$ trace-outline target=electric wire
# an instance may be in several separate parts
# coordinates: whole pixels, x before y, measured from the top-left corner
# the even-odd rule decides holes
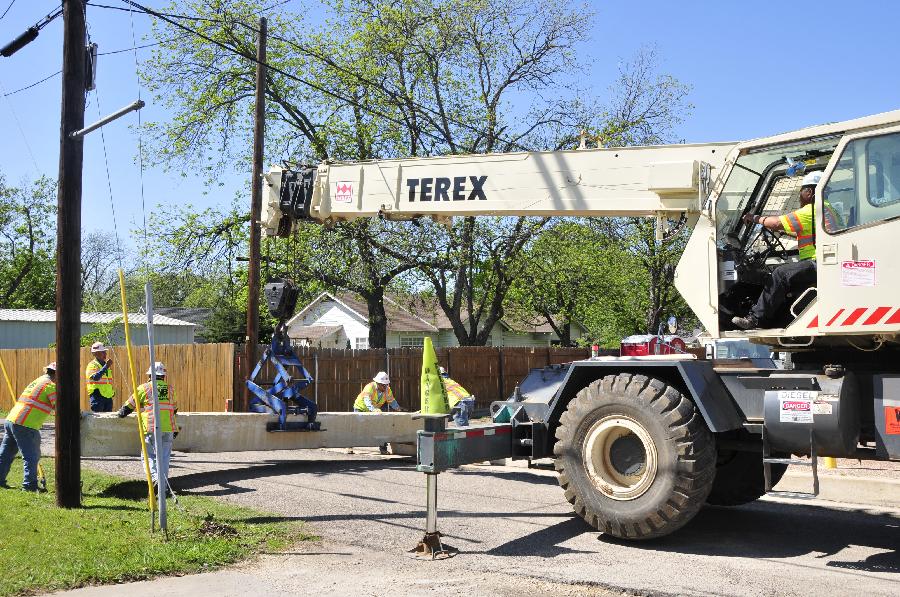
[[[0,21],[1,20],[5,17],[12,7],[15,4],[16,0],[11,0],[11,1],[0,17]]]
[[[144,174],[142,130],[142,121],[140,109],[136,113],[137,122],[138,154],[141,204],[144,242],[146,246],[147,236],[147,225]],[[138,58],[136,36],[134,24],[134,12],[132,9],[129,13],[136,81],[138,90],[138,100],[141,100],[142,90],[140,78],[140,63]],[[146,278],[149,282],[150,270],[147,258],[147,250],[142,250],[141,256],[144,267]]]
[[[8,98],[3,85],[0,81],[0,92],[3,96],[9,110],[12,115],[24,143],[35,169],[36,174],[40,173],[40,169],[37,162],[24,130],[12,104]]]
[[[7,97],[11,96],[23,91],[30,89],[55,77],[61,74],[62,70],[60,70],[48,76],[28,85],[3,94]]]
[[[269,63],[263,63],[267,68],[287,78],[307,86],[314,90],[393,123],[402,126],[407,126],[403,120],[367,106],[352,98],[343,96],[325,88],[311,81],[290,73]],[[242,57],[254,63],[260,63],[255,56],[242,52],[238,49],[227,44],[216,40],[181,23],[175,21],[163,14],[143,6],[131,0],[119,0],[145,13],[157,17],[175,27],[200,38],[228,52]],[[422,130],[418,133],[441,143],[446,143],[445,138],[426,130]],[[467,128],[479,134],[486,134],[472,125],[448,119],[448,122]],[[494,135],[499,141],[503,141],[509,145],[526,151],[529,149],[516,142]],[[232,21],[255,32],[255,28],[238,20]],[[421,109],[425,109],[421,104],[415,103],[413,104]],[[434,114],[439,115],[437,111],[429,108]],[[275,36],[271,36],[275,39],[281,39]]]

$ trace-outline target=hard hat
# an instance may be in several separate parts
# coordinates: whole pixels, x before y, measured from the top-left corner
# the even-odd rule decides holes
[[[99,342],[94,342],[91,346],[91,351],[92,353],[101,352],[105,352],[107,351],[107,347],[105,347],[103,343],[98,341]]]
[[[54,361],[50,363],[44,368],[47,370],[51,370],[55,372],[57,368],[56,362]]]
[[[439,366],[439,374],[443,376],[447,376],[447,372],[445,368],[443,366]]]
[[[822,176],[822,171],[815,171],[813,172],[809,172],[802,178],[801,186],[813,186],[818,185]]]
[[[382,371],[377,373],[373,380],[377,383],[386,385],[390,385],[389,375],[385,372]]]
[[[154,367],[148,368],[146,374],[150,376],[155,368],[155,375],[158,377],[162,377],[166,376],[166,368],[162,362],[156,361]]]

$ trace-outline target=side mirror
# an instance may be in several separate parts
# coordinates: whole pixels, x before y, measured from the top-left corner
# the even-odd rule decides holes
[[[670,315],[667,321],[667,324],[669,332],[673,334],[677,331],[677,321],[675,317]]]

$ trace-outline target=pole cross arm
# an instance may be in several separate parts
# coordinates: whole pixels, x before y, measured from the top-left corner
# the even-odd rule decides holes
[[[145,105],[144,100],[136,100],[135,102],[115,112],[80,130],[69,133],[69,136],[74,139],[81,137],[133,111],[141,110]]]

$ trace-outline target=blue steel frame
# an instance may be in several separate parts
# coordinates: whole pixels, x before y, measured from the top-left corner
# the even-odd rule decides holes
[[[282,330],[277,329],[273,335],[271,345],[267,347],[246,383],[253,395],[250,399],[249,408],[250,412],[272,412],[278,416],[278,431],[316,431],[320,429],[320,422],[316,421],[317,404],[299,393],[313,383],[313,378],[303,365],[294,351]],[[256,379],[265,364],[270,361],[277,372],[270,389],[265,389],[256,383]],[[307,421],[287,422],[287,414],[307,414]],[[289,372],[289,368],[297,370],[296,378]]]

